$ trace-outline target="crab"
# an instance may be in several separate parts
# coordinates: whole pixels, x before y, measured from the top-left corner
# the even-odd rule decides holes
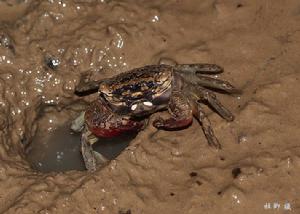
[[[158,129],[162,129],[171,131],[186,128],[192,123],[194,117],[198,120],[201,125],[208,144],[218,149],[221,149],[221,145],[216,137],[212,128],[211,123],[203,109],[203,104],[207,104],[211,108],[227,121],[233,121],[235,116],[219,102],[213,90],[220,91],[230,94],[239,93],[241,92],[228,82],[212,76],[223,72],[223,68],[215,64],[188,64],[166,65],[162,64],[160,65],[148,65],[140,68],[136,68],[109,78],[97,81],[80,82],[74,91],[78,94],[86,94],[87,92],[98,91],[99,95],[73,123],[71,129],[75,131],[81,131],[81,151],[87,171],[95,171],[98,165],[102,165],[108,161],[103,155],[94,151],[92,147],[99,137],[111,137],[130,132],[137,132],[145,128],[147,124],[146,119],[153,113],[163,110],[168,110],[170,117],[165,119],[158,117],[154,120],[152,125]]]

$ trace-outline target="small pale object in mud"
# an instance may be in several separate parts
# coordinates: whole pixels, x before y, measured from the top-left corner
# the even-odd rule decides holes
[[[222,147],[215,136],[209,120],[202,108],[202,104],[206,103],[227,121],[232,121],[234,117],[217,99],[215,94],[208,89],[219,90],[228,93],[235,93],[240,92],[228,82],[204,75],[213,75],[224,72],[220,66],[213,64],[179,64],[177,65],[150,65],[125,72],[114,77],[98,81],[82,82],[76,87],[76,94],[99,90],[99,98],[90,104],[86,111],[73,122],[72,129],[75,131],[82,131],[81,144],[81,150],[86,167],[90,171],[96,171],[96,162],[105,163],[107,160],[100,154],[93,151],[92,144],[97,142],[97,137],[111,137],[132,131],[136,132],[141,130],[145,125],[145,118],[153,113],[161,110],[168,109],[170,116],[168,119],[158,118],[153,122],[153,126],[159,129],[170,130],[175,130],[187,127],[192,123],[193,117],[197,118],[200,123],[209,144],[219,149]]]

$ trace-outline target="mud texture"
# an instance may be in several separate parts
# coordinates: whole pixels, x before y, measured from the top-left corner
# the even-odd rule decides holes
[[[0,213],[123,213],[140,214],[163,213],[167,214],[182,213],[194,214],[203,213],[300,213],[300,98],[299,94],[300,46],[300,0],[171,0],[167,1],[101,0],[72,1],[54,0],[8,0],[0,2],[0,188]],[[96,95],[83,98],[74,95],[74,88],[82,75],[89,75],[91,79],[101,79],[140,66],[174,61],[181,63],[215,63],[225,67],[225,73],[220,76],[244,91],[241,97],[217,96],[237,117],[229,124],[215,114],[209,115],[217,135],[223,147],[219,152],[208,146],[199,124],[195,122],[187,129],[174,132],[158,131],[150,125],[142,131],[126,150],[105,168],[92,174],[82,171],[70,171],[62,173],[42,173],[32,170],[26,160],[25,152],[37,130],[37,120],[44,115],[49,115],[42,127],[52,130],[72,115],[59,112],[79,111],[85,103],[94,99]],[[165,113],[156,113],[154,117]],[[58,116],[51,116],[56,111]]]

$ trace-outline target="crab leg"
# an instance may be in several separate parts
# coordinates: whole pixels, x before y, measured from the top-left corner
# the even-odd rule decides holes
[[[223,72],[223,68],[215,64],[179,64],[174,66],[174,70],[180,73],[181,72],[187,73],[191,73],[196,74],[194,73],[209,74],[218,74]]]
[[[82,133],[81,140],[81,151],[84,161],[86,169],[91,172],[96,171],[96,159],[93,153],[93,149],[91,144],[88,142],[88,138],[90,134],[90,132],[85,128],[84,132]]]
[[[202,90],[198,92],[202,94],[202,98],[207,101],[210,106],[222,117],[229,122],[234,120],[234,116],[233,115],[227,108],[223,106],[219,100],[217,99],[215,94],[214,93],[204,89],[204,91],[202,88]]]
[[[82,112],[73,122],[72,120],[71,129],[72,131],[77,132],[81,132],[82,130],[81,141],[81,151],[84,161],[86,168],[91,172],[96,170],[96,163],[102,165],[108,161],[103,155],[95,151],[93,151],[92,144],[96,142],[98,138],[94,136],[85,126],[85,121],[84,117],[86,112]]]
[[[72,121],[71,126],[71,130],[75,132],[80,132],[84,129],[85,121],[85,117],[84,119],[85,114],[84,110],[83,112],[81,112],[79,116],[76,119]]]
[[[216,147],[217,149],[221,149],[221,145],[216,137],[212,128],[211,125],[210,121],[206,115],[206,114],[200,104],[199,102],[197,105],[197,112],[194,113],[195,117],[198,119],[202,126],[203,131],[207,139],[209,145]]]
[[[208,102],[208,103],[219,115],[229,122],[234,120],[234,116],[233,115],[227,108],[223,106],[219,100],[217,99],[215,94],[214,93],[204,89],[200,89],[202,90],[197,91],[199,98],[204,100]]]
[[[198,76],[197,74],[197,79],[194,78],[194,82],[201,85],[201,86],[210,88],[214,89],[218,89],[224,91],[228,93],[239,93],[241,92],[237,89],[227,81],[221,80],[215,78],[204,76],[199,74]]]
[[[75,89],[75,93],[79,94],[90,93],[94,93],[98,91],[99,86],[102,81],[103,80],[91,81],[86,81],[87,77],[87,75],[82,75],[82,76],[79,83],[76,87]]]
[[[81,137],[81,150],[85,165],[88,171],[92,172],[96,170],[96,165],[98,164],[102,165],[109,161],[101,154],[93,150],[92,145],[93,144],[96,142],[97,142],[97,137],[96,137],[86,128],[85,127]]]
[[[193,97],[195,101],[196,100],[205,101],[223,118],[228,121],[233,121],[234,119],[234,117],[232,113],[225,107],[220,103],[216,97],[216,95],[208,90],[197,85],[189,85],[187,89],[189,91],[189,95]]]
[[[82,83],[77,86],[76,87],[75,91],[79,93],[83,93],[87,91],[95,91],[95,90],[97,91],[99,87],[101,81],[88,81],[90,82]]]
[[[181,74],[181,75],[186,81],[191,83],[195,85],[199,85],[203,87],[207,87],[208,88],[221,90],[228,93],[241,93],[241,91],[237,89],[227,81],[222,80],[215,78],[206,76],[199,74]]]
[[[81,151],[85,165],[85,166],[88,170],[92,172],[96,170],[96,160],[92,146],[92,143],[95,141],[91,141],[92,134],[85,126],[85,122],[84,115],[85,117],[85,112],[82,112],[73,122],[72,120],[71,129],[72,131],[77,132],[82,132],[81,139]]]

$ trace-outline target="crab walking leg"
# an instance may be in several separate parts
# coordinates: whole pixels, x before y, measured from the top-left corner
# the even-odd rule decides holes
[[[195,116],[199,121],[200,122],[204,133],[207,139],[209,145],[212,146],[213,146],[218,149],[221,149],[221,145],[218,140],[215,136],[213,129],[212,129],[210,121],[206,115],[206,114],[200,104],[199,102],[197,105],[197,112],[195,112]]]
[[[169,112],[171,115],[171,117],[165,120],[159,117],[153,122],[153,126],[159,129],[172,130],[176,129],[183,128],[191,124],[193,119],[192,109],[189,104],[186,97],[181,93],[178,91],[173,91],[172,94],[169,104],[168,108]]]
[[[91,144],[89,142],[89,140],[88,140],[91,134],[92,133],[88,131],[87,128],[85,128],[83,134],[82,132],[81,141],[81,151],[84,161],[86,169],[91,172],[96,171],[96,159],[93,153],[93,149]]]
[[[218,74],[223,72],[223,68],[215,64],[179,64],[174,66],[174,70],[180,73],[181,72],[189,73],[196,74],[194,73],[209,74]]]
[[[96,137],[86,128],[85,127],[81,137],[81,152],[84,160],[85,166],[86,167],[88,171],[92,172],[96,170],[96,166],[105,164],[105,163],[109,161],[101,154],[93,150],[92,145],[93,144],[96,142],[97,142],[97,137]]]
[[[75,91],[77,93],[82,93],[90,91],[97,92],[100,84],[103,81],[101,80],[97,81],[93,81],[85,82],[82,81],[76,86]]]
[[[214,93],[204,89],[201,89],[196,92],[199,94],[200,94],[200,99],[203,99],[208,102],[209,105],[222,117],[229,122],[234,120],[234,117],[232,113],[222,105],[220,101],[219,101]]]
[[[222,90],[228,93],[239,93],[241,92],[237,89],[227,81],[222,80],[214,78],[201,75],[197,75],[197,79],[196,82],[202,86],[211,88],[216,89]]]
[[[236,93],[234,94],[241,93],[241,91],[237,89],[227,81],[222,80],[211,77],[206,76],[198,74],[195,78],[195,75],[188,75],[190,76],[186,79],[194,84],[198,84],[204,87],[206,87],[214,89],[218,89],[226,92],[231,94],[232,93]]]
[[[108,162],[110,161],[100,153],[93,150],[93,153],[97,163],[97,165],[100,165],[101,166],[107,163]]]
[[[72,121],[71,126],[71,130],[75,132],[80,132],[84,129],[85,121],[85,112],[83,112],[85,111],[81,112],[79,116],[74,120]]]
[[[192,101],[193,100],[199,101],[197,103],[201,102],[202,101],[207,102],[209,106],[215,110],[221,117],[228,121],[232,121],[235,119],[234,118],[233,114],[220,103],[216,97],[216,95],[212,92],[204,88],[197,85],[187,85],[185,90],[189,93],[188,94],[187,96],[191,97]]]

